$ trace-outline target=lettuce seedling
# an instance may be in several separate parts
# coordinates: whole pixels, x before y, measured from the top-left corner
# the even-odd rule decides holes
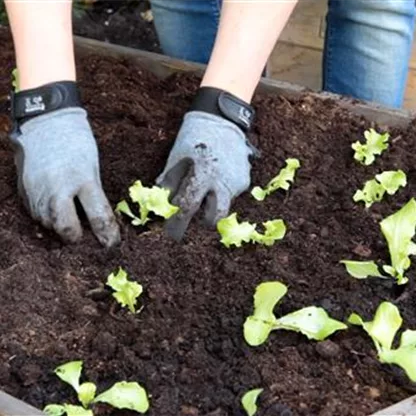
[[[12,72],[12,85],[15,93],[19,92],[19,76],[17,68],[14,68]]]
[[[416,245],[412,240],[415,234],[416,222],[416,202],[413,198],[398,211],[381,221],[380,226],[383,234],[387,242],[391,260],[391,265],[384,265],[382,270],[397,280],[397,284],[401,285],[408,282],[408,278],[404,276],[405,271],[409,269],[411,264],[410,255],[416,255]],[[371,276],[385,278],[386,276],[382,275],[374,261],[366,261],[362,262],[358,261],[343,260],[340,262],[345,265],[348,272],[352,277],[363,279]]]
[[[365,322],[359,315],[354,313],[350,315],[348,322],[354,325],[362,326],[372,339],[376,348],[380,362],[390,364],[394,364],[400,366],[406,373],[412,382],[416,382],[416,330],[407,330],[402,333],[399,347],[395,349],[392,348],[393,341],[402,324],[402,319],[398,308],[390,302],[382,302],[378,307],[373,321]]]
[[[63,415],[72,416],[93,416],[93,412],[89,407],[95,403],[106,403],[118,409],[126,409],[135,411],[141,413],[145,413],[149,408],[149,403],[147,393],[138,383],[122,381],[114,384],[111,388],[96,396],[96,384],[89,382],[80,383],[83,361],[72,361],[55,368],[55,374],[63,381],[72,386],[77,393],[79,400],[83,406],[78,406],[66,404],[61,405],[57,404],[52,404],[48,405],[44,408],[44,412],[49,416],[59,416]]]
[[[367,143],[363,144],[358,141],[352,144],[352,148],[355,152],[353,158],[362,164],[367,165],[371,165],[374,161],[376,155],[381,155],[383,151],[388,148],[388,141],[390,136],[388,132],[381,134],[377,132],[372,128],[364,132],[366,142]]]
[[[353,197],[354,202],[364,201],[366,208],[370,208],[373,203],[381,201],[386,191],[390,196],[396,193],[400,187],[405,187],[407,183],[406,174],[401,170],[397,171],[386,171],[375,176],[375,178],[366,182],[362,190],[357,190]]]
[[[120,267],[117,274],[111,273],[108,277],[106,284],[111,287],[114,291],[113,296],[117,301],[123,307],[127,306],[131,313],[136,313],[135,307],[137,303],[137,298],[141,295],[143,291],[143,286],[133,281],[129,281],[127,273],[124,269]]]
[[[261,244],[268,246],[272,245],[278,240],[282,240],[286,232],[286,227],[283,220],[279,219],[267,221],[263,223],[264,230],[266,231],[262,234],[256,231],[256,224],[252,224],[248,222],[238,222],[236,213],[233,213],[217,222],[217,229],[222,238],[220,240],[228,249],[232,244],[237,247],[241,247],[242,243],[249,243],[249,242]]]
[[[244,327],[244,337],[247,343],[251,346],[258,346],[264,343],[267,339],[272,330],[282,329],[300,332],[310,339],[319,340],[323,340],[336,331],[348,328],[345,324],[329,317],[327,313],[323,308],[312,306],[304,308],[286,315],[280,318],[276,318],[273,311],[276,305],[285,295],[287,291],[287,287],[283,284],[279,282],[265,282],[257,286],[254,297],[254,313],[245,320]]]
[[[179,207],[170,204],[169,199],[170,191],[166,189],[155,186],[149,188],[143,186],[140,180],[138,180],[129,188],[129,192],[131,200],[139,205],[140,211],[140,218],[133,214],[127,202],[123,200],[119,202],[116,208],[116,212],[120,212],[132,218],[132,224],[138,226],[146,224],[149,220],[148,216],[150,212],[167,219],[174,215],[179,211]]]
[[[257,405],[256,403],[259,396],[263,391],[262,387],[257,389],[253,389],[249,391],[244,394],[241,400],[241,403],[248,416],[254,416],[257,411]]]
[[[282,189],[287,191],[290,187],[291,182],[293,183],[295,175],[297,170],[300,166],[299,160],[295,158],[286,159],[286,167],[281,169],[278,175],[271,179],[264,189],[258,186],[254,187],[251,192],[252,196],[258,201],[262,201],[270,194],[278,189]]]

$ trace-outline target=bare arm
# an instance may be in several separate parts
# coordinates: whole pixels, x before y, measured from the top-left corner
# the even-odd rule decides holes
[[[268,58],[276,42],[296,4],[297,0],[277,0],[273,1],[257,0],[246,1],[224,0],[220,25],[212,55],[201,86],[210,86],[225,90],[237,96],[245,101],[250,102]]]
[[[58,1],[50,0],[43,1],[23,0],[5,0],[7,10],[14,41],[17,64],[19,75],[19,87],[23,90],[37,87],[44,84],[63,80],[74,81],[76,76],[75,71],[74,55],[72,37],[72,25],[71,18],[72,0],[62,0]]]

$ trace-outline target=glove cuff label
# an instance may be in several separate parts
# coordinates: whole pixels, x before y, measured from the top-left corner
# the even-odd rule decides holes
[[[41,115],[60,109],[72,107],[81,107],[81,101],[78,89],[76,83],[72,81],[61,81],[44,85],[40,87],[11,94],[11,115],[15,125],[18,127],[25,122],[34,117]]]
[[[201,87],[198,91],[192,105],[191,106],[190,111],[200,111],[220,116],[234,123],[244,132],[249,131],[253,123],[255,112],[254,108],[247,103],[235,96],[223,90],[211,87]]]

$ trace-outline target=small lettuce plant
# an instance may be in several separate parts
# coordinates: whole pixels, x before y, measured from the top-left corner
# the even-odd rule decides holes
[[[220,242],[228,248],[232,245],[240,248],[243,243],[256,243],[268,246],[273,245],[276,241],[284,238],[286,231],[286,227],[283,220],[279,219],[267,221],[262,224],[265,230],[263,234],[256,231],[256,224],[254,223],[245,222],[239,223],[237,217],[237,213],[233,213],[217,222],[217,229],[222,238],[221,238]]]
[[[402,319],[398,308],[390,302],[382,302],[378,307],[373,320],[365,323],[362,318],[356,313],[352,313],[347,321],[351,324],[361,326],[372,339],[376,348],[380,362],[390,364],[395,364],[403,369],[412,382],[416,382],[416,330],[406,330],[402,333],[399,346],[396,348],[392,348],[393,341],[402,324]]]
[[[131,313],[136,313],[136,306],[138,297],[142,294],[143,290],[143,286],[136,282],[128,280],[128,274],[124,269],[120,267],[117,273],[112,273],[108,276],[106,284],[111,287],[114,291],[112,295],[116,300],[123,308],[127,306]]]
[[[259,395],[263,392],[263,388],[256,388],[258,389],[253,389],[249,391],[244,394],[241,400],[241,403],[247,415],[248,416],[253,416],[256,414],[257,410],[257,402]]]
[[[131,210],[126,200],[119,202],[116,208],[116,212],[123,213],[132,219],[132,224],[136,226],[145,225],[150,220],[148,216],[151,212],[166,219],[168,219],[179,211],[179,207],[170,204],[169,199],[170,191],[166,189],[155,186],[151,187],[151,188],[143,186],[140,180],[137,180],[129,189],[129,193],[131,200],[139,205],[140,213],[140,217],[137,217]]]
[[[277,281],[263,282],[257,286],[254,297],[254,313],[245,320],[244,327],[244,337],[247,343],[251,346],[258,346],[265,343],[271,331],[281,329],[299,332],[305,335],[308,339],[319,340],[323,340],[336,331],[345,329],[348,327],[343,323],[329,317],[326,311],[320,307],[310,306],[288,314],[280,318],[276,318],[273,312],[276,305],[285,295],[287,291],[287,287],[283,284]]]
[[[137,382],[128,382],[124,381],[116,383],[110,388],[98,395],[96,395],[97,388],[95,384],[91,382],[80,383],[83,361],[72,361],[55,368],[55,374],[64,382],[72,386],[76,393],[81,406],[77,405],[63,404],[50,404],[45,407],[43,411],[49,416],[60,416],[64,415],[71,416],[93,416],[93,411],[89,408],[96,403],[106,403],[117,409],[126,409],[135,411],[139,413],[146,413],[149,408],[149,403],[147,394],[144,388],[140,386]]]
[[[380,202],[383,198],[386,192],[390,195],[394,195],[398,191],[400,187],[405,187],[407,184],[407,178],[405,173],[401,170],[395,171],[385,171],[375,176],[375,179],[370,180],[365,183],[363,189],[357,190],[353,197],[354,202],[364,202],[366,208],[370,208],[374,202]]]
[[[390,136],[388,132],[381,134],[372,128],[365,131],[364,134],[366,141],[363,145],[360,141],[358,141],[352,144],[352,148],[355,152],[353,158],[363,165],[371,165],[375,160],[375,155],[381,155],[388,147],[388,141]]]
[[[295,158],[286,159],[286,167],[281,169],[278,175],[271,179],[264,189],[258,186],[254,187],[251,192],[251,194],[255,199],[259,201],[263,201],[267,196],[279,189],[288,190],[290,186],[294,181],[295,175],[297,170],[300,166],[299,160]]]
[[[412,198],[409,202],[402,207],[399,211],[382,220],[380,224],[381,230],[387,242],[391,260],[391,265],[384,265],[382,268],[386,274],[396,279],[397,284],[401,285],[407,283],[408,279],[404,274],[410,268],[411,264],[410,256],[416,254],[416,245],[412,240],[415,234],[416,224],[416,201]],[[355,278],[362,279],[372,276],[374,277],[387,278],[388,276],[383,275],[374,261],[360,261],[342,260],[349,274]]]
[[[19,92],[19,76],[17,68],[14,68],[12,72],[12,85],[15,93]]]

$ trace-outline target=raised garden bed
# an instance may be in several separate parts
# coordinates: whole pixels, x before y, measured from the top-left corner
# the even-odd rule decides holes
[[[306,94],[286,98],[276,94],[256,96],[257,120],[251,141],[262,151],[262,158],[253,163],[253,185],[264,184],[281,169],[287,157],[298,157],[302,164],[295,185],[288,194],[275,194],[259,204],[247,193],[236,200],[232,208],[243,218],[259,222],[272,218],[283,218],[289,227],[285,239],[273,247],[249,246],[229,250],[220,244],[218,234],[202,227],[195,220],[181,245],[168,239],[157,221],[141,231],[122,219],[122,245],[109,252],[102,249],[87,228],[81,245],[65,246],[53,235],[32,221],[22,207],[16,193],[12,152],[7,138],[8,122],[4,113],[0,120],[0,389],[40,409],[48,403],[75,402],[74,393],[52,374],[57,365],[76,359],[84,359],[86,377],[104,388],[122,379],[141,382],[151,395],[150,416],[207,416],[244,415],[239,402],[242,394],[255,386],[266,389],[260,397],[258,416],[298,415],[343,416],[368,415],[408,397],[416,388],[395,368],[379,365],[371,340],[362,330],[353,328],[332,336],[329,345],[312,342],[297,333],[281,331],[272,334],[264,346],[250,349],[241,335],[244,320],[252,311],[253,289],[262,281],[277,279],[289,286],[289,292],[276,311],[283,314],[310,305],[323,306],[335,318],[344,321],[353,310],[370,320],[382,299],[394,302],[401,310],[405,328],[416,328],[414,269],[409,271],[410,283],[400,289],[381,280],[358,281],[350,277],[338,260],[351,257],[388,260],[388,252],[378,226],[379,220],[400,208],[415,192],[415,125],[388,128],[393,138],[391,147],[372,167],[361,167],[352,158],[351,143],[361,138],[371,122],[346,110],[333,101]],[[196,76],[176,74],[163,80],[129,60],[83,53],[77,61],[83,96],[100,148],[102,177],[105,190],[113,205],[126,196],[129,185],[137,178],[150,185],[163,167],[183,115],[199,82]],[[352,194],[379,171],[400,168],[408,174],[409,186],[366,211],[352,200]],[[134,316],[116,307],[113,298],[102,288],[107,276],[121,265],[144,286],[143,311]],[[1,31],[0,65],[8,74],[14,65],[9,33]],[[0,97],[8,93],[9,82],[4,75],[0,80]],[[95,414],[131,414],[99,407]],[[392,123],[405,124],[406,116],[389,118]]]

